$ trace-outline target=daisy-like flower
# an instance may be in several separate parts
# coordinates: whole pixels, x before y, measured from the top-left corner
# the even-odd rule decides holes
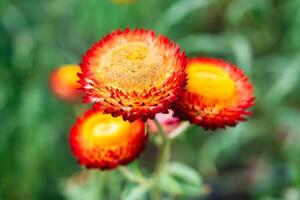
[[[82,117],[78,119],[71,129],[69,140],[72,152],[77,159],[79,164],[87,167],[88,168],[111,169],[116,167],[119,165],[127,164],[136,158],[144,148],[147,140],[147,135],[145,132],[144,122],[141,120],[137,120],[131,123],[122,119],[121,117],[112,117],[111,115],[103,114],[102,112],[90,110],[85,113]]]
[[[80,100],[81,96],[81,92],[79,91],[80,85],[77,81],[79,81],[79,77],[76,75],[81,72],[79,65],[68,64],[70,65],[65,65],[53,71],[50,76],[50,87],[53,93],[60,99],[69,102],[76,102]]]
[[[186,68],[186,61],[184,53],[180,53],[180,48],[163,35],[156,36],[154,32],[141,29],[132,30],[126,29],[123,31],[116,31],[106,36],[101,40],[92,46],[83,57],[81,64],[82,74],[79,75],[83,91],[86,95],[83,101],[88,103],[93,102],[95,110],[101,110],[114,116],[122,116],[124,120],[133,121],[137,119],[141,119],[145,121],[149,118],[153,119],[156,113],[165,112],[176,99],[182,91],[186,81],[185,66]]]
[[[255,98],[253,94],[253,87],[252,85],[242,71],[234,65],[222,60],[211,58],[193,58],[188,61],[187,71],[188,77],[188,82],[186,86],[186,91],[182,93],[181,97],[175,104],[176,113],[183,119],[187,119],[192,123],[199,125],[207,129],[225,128],[225,126],[235,126],[240,121],[244,121],[246,116],[252,114],[246,110],[253,105]]]

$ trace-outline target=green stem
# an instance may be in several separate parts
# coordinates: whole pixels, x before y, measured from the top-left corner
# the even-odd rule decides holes
[[[125,166],[122,166],[118,167],[119,172],[126,178],[129,180],[138,184],[147,186],[150,190],[151,199],[154,200],[161,200],[163,196],[163,194],[159,187],[160,182],[162,177],[165,172],[167,166],[170,159],[171,149],[171,143],[172,139],[173,139],[187,130],[190,126],[191,125],[187,122],[182,122],[181,125],[168,135],[169,134],[165,133],[160,123],[156,120],[154,120],[158,130],[158,135],[157,133],[156,137],[160,137],[161,141],[157,144],[159,149],[157,162],[155,166],[154,171],[150,180],[148,178],[148,180],[142,176],[134,173]]]
[[[159,184],[161,177],[164,173],[166,167],[168,163],[170,158],[171,148],[171,141],[169,137],[164,132],[160,124],[155,119],[155,122],[159,131],[159,133],[162,139],[162,142],[159,148],[159,155],[156,166],[155,165],[155,170],[153,174],[152,185],[152,199],[155,200],[161,200],[162,198],[161,199],[162,194],[159,188]]]
[[[169,134],[169,138],[172,139],[173,139],[177,137],[185,132],[191,127],[189,122],[181,122],[181,124],[173,131]]]
[[[93,193],[91,197],[92,200],[96,200],[102,197],[103,197],[103,184],[105,176],[105,174],[99,170],[89,170],[89,174],[91,179],[90,181],[90,185],[93,189]]]
[[[162,137],[164,138],[166,135],[163,129],[163,128],[159,122],[155,119],[154,118],[154,122],[158,130],[158,134]]]

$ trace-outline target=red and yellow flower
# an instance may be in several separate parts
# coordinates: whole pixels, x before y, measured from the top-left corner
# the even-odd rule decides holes
[[[252,85],[242,71],[235,66],[225,61],[212,58],[193,58],[188,61],[187,71],[188,77],[188,82],[186,86],[186,91],[182,93],[180,99],[175,104],[176,113],[182,118],[188,120],[192,123],[199,125],[207,129],[225,128],[225,126],[234,126],[240,121],[244,121],[246,116],[251,113],[246,110],[253,105],[255,98],[253,94],[253,87]]]
[[[50,76],[50,86],[53,93],[60,99],[69,102],[75,102],[80,100],[81,96],[81,92],[79,91],[80,85],[77,81],[79,81],[79,77],[76,75],[82,71],[78,65],[68,64],[70,65],[65,65],[53,71]]]
[[[121,117],[113,117],[110,115],[104,114],[100,111],[89,110],[82,117],[78,119],[71,129],[69,140],[72,152],[77,159],[79,164],[90,168],[111,169],[116,167],[119,165],[127,164],[136,158],[144,148],[147,140],[147,135],[145,132],[145,126],[143,120],[137,120],[131,123],[122,119]]]
[[[114,116],[122,116],[124,120],[133,121],[137,119],[141,119],[145,121],[149,118],[153,119],[156,113],[165,112],[181,93],[186,82],[186,75],[185,73],[186,61],[184,53],[180,53],[179,47],[163,35],[156,36],[154,32],[141,29],[131,30],[127,29],[123,31],[118,30],[106,36],[101,40],[92,46],[83,57],[81,64],[82,74],[80,74],[80,82],[82,85],[82,90],[86,95],[83,102],[90,103],[94,103],[94,109],[101,110]]]

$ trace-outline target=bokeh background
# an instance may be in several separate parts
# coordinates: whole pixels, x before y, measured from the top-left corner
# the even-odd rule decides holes
[[[230,61],[241,67],[254,84],[257,98],[253,116],[245,123],[241,123],[237,127],[211,132],[205,131],[198,127],[194,127],[175,141],[172,150],[172,160],[183,163],[179,171],[197,177],[193,186],[179,182],[176,178],[165,180],[164,189],[169,199],[248,200],[300,200],[300,0],[137,0],[127,4],[119,0],[0,0],[0,200],[51,200],[150,199],[137,188],[134,193],[128,194],[135,186],[123,179],[117,171],[91,174],[80,168],[72,157],[67,141],[69,128],[75,119],[74,106],[58,100],[49,90],[48,78],[51,71],[64,64],[79,63],[82,55],[91,44],[113,30],[117,29],[141,27],[163,33],[181,45],[189,56],[206,56],[222,58]],[[156,147],[148,143],[148,147],[138,162],[145,174],[149,171],[156,157]],[[134,170],[138,164],[134,163],[130,167]]]

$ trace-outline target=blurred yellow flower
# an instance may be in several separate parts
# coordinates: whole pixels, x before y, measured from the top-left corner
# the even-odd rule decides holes
[[[79,90],[80,84],[76,81],[79,81],[79,77],[76,75],[81,72],[79,65],[69,64],[70,65],[65,65],[60,67],[52,72],[50,76],[50,86],[53,93],[60,99],[69,102],[75,102],[80,100],[81,94]]]

